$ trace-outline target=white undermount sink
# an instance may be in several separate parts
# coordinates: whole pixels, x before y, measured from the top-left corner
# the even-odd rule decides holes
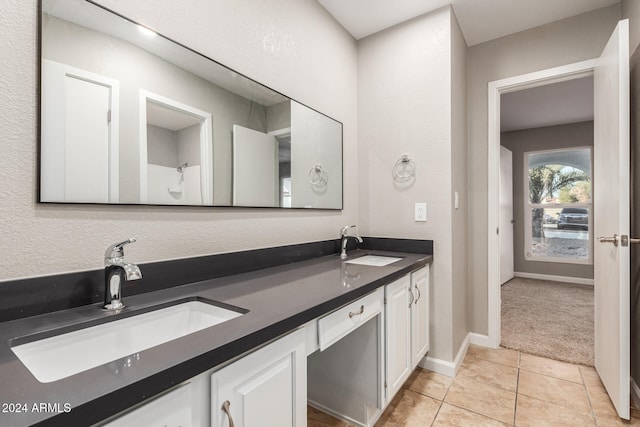
[[[346,263],[363,265],[372,266],[385,266],[400,260],[403,258],[395,257],[384,256],[374,255],[365,255],[367,256],[360,257],[352,260],[346,261]]]
[[[242,315],[244,312],[225,308],[198,300],[190,300],[173,305],[112,321],[13,346],[12,350],[39,382],[46,383],[56,381],[81,372],[119,359],[221,323]]]

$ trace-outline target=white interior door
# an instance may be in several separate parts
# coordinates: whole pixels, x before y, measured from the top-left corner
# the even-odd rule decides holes
[[[115,80],[63,64],[47,60],[43,60],[42,95],[41,180],[40,201],[50,202],[117,203],[119,199],[118,122],[118,100],[119,84]]]
[[[618,236],[628,236],[630,227],[629,184],[629,38],[628,20],[619,22],[594,69],[594,134],[594,236],[601,236],[594,244],[595,340],[595,366],[606,389],[621,418],[629,419],[630,373],[630,253],[628,245],[623,245]],[[610,238],[602,242],[601,237]]]
[[[233,129],[233,206],[274,207],[279,206],[279,178],[278,155],[278,142],[274,136],[240,126],[234,124]]]
[[[64,183],[65,201],[105,203],[109,203],[109,151],[110,125],[108,117],[110,108],[110,88],[94,82],[67,76],[66,83],[65,115],[65,151],[64,164],[65,176]]]
[[[513,234],[513,192],[512,151],[500,145],[500,163],[499,202],[500,206],[499,210],[500,250],[500,285],[514,277],[514,257]]]

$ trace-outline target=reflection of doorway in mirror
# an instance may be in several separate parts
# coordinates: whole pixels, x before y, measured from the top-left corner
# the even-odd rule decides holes
[[[280,195],[281,198],[280,203],[280,207],[289,208],[291,207],[291,176],[281,178],[280,187],[281,192]]]
[[[168,205],[212,205],[213,200],[212,161],[212,118],[210,114],[162,96],[141,90],[140,105],[140,184],[140,193],[141,203]]]
[[[272,135],[237,125],[233,125],[232,143],[233,159],[233,178],[232,182],[233,188],[232,194],[233,206],[260,207],[277,207],[279,203],[279,160],[278,155],[279,147],[278,140]]]
[[[41,176],[40,201],[48,202],[117,203],[119,198],[118,119],[118,106],[119,84],[116,80],[64,64],[44,59],[42,71],[41,164]]]

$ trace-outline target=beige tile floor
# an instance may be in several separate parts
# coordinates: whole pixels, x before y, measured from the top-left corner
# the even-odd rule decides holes
[[[640,426],[640,410],[632,408],[632,422],[624,422],[619,419],[594,368],[570,364],[506,349],[488,349],[471,345],[455,379],[419,368],[415,370],[377,423],[375,427],[423,426],[452,427],[510,426],[561,427],[614,426]],[[309,407],[308,427],[345,427],[349,425]]]

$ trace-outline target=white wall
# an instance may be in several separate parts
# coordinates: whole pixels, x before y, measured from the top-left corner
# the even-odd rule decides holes
[[[187,6],[184,2],[106,0],[102,3],[275,89],[344,123],[344,158],[345,164],[344,191],[345,209],[341,211],[272,210],[208,208],[47,205],[37,205],[37,120],[38,114],[37,71],[37,1],[30,0],[19,2],[0,2],[0,83],[3,101],[0,105],[0,138],[2,145],[0,152],[0,228],[3,234],[0,249],[0,280],[72,271],[101,268],[105,247],[121,239],[135,236],[139,241],[127,249],[127,255],[132,261],[143,262],[336,238],[341,226],[357,222],[357,66],[356,43],[315,0],[236,0],[232,2],[219,0],[191,0]]]
[[[468,119],[468,167],[469,243],[468,247],[470,291],[470,325],[473,332],[487,335],[487,243],[487,174],[487,103],[487,88],[488,82],[593,58],[599,55],[620,17],[620,5],[612,6],[470,47],[467,51]]]
[[[341,151],[339,143],[342,130],[339,123],[296,102],[291,102],[291,204],[295,207],[318,207],[323,208],[340,206],[342,199],[342,190],[341,186],[343,163],[335,161],[335,155]],[[322,170],[318,175],[312,173],[310,178],[310,170],[318,164]],[[327,184],[313,185],[309,179],[323,181]]]
[[[640,1],[636,0],[622,0],[621,4],[622,10],[622,18],[629,19],[630,21],[630,53],[633,54],[640,44]]]
[[[450,205],[452,209],[452,263],[453,267],[452,276],[453,354],[454,358],[469,331],[468,312],[468,287],[467,248],[468,244],[467,185],[467,99],[466,44],[456,18],[452,12],[451,25],[451,47],[452,51],[451,60],[451,138],[452,162],[451,166],[452,184],[450,195]],[[455,192],[458,192],[458,209],[455,208]]]
[[[463,209],[453,214],[453,184],[459,185],[464,198],[465,125],[464,112],[465,79],[464,62],[465,45],[449,6],[359,40],[358,106],[360,187],[359,220],[360,233],[370,236],[433,239],[435,256],[433,267],[431,357],[452,361],[462,335],[466,336],[466,273],[464,269],[465,242],[453,245],[452,225],[467,221]],[[394,182],[391,170],[402,154],[410,154],[416,165],[415,180],[407,184]],[[414,222],[414,202],[427,202],[427,222]],[[461,250],[460,265],[453,259]],[[460,168],[452,172],[453,159]]]

